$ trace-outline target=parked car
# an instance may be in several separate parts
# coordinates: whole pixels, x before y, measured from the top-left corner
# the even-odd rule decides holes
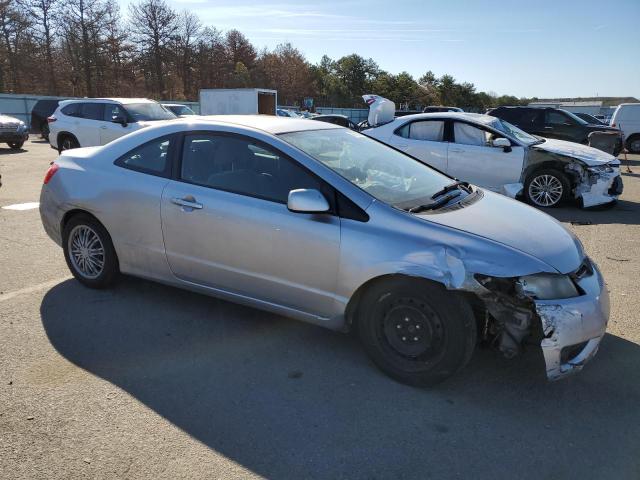
[[[320,121],[337,125],[348,128],[353,130],[357,130],[358,126],[345,115],[333,114],[321,114],[311,118],[313,120]]]
[[[169,110],[179,117],[184,117],[195,116],[196,114],[191,108],[187,106],[182,104],[168,103],[163,103],[162,106],[168,110]]]
[[[614,112],[611,121],[611,125],[618,128],[623,132],[623,136],[626,147],[630,152],[636,154],[640,153],[640,103],[625,103],[618,106]]]
[[[48,140],[49,130],[48,121],[48,117],[52,115],[57,108],[60,101],[65,99],[41,99],[36,102],[31,112],[31,124],[30,128],[32,133],[39,133],[43,139]]]
[[[17,118],[6,115],[0,114],[0,143],[6,143],[13,150],[20,150],[29,137],[28,128],[25,123]]]
[[[573,114],[590,124],[595,125],[607,125],[604,121],[604,116],[601,120],[595,116],[585,113],[579,112],[577,112]]]
[[[358,133],[329,123],[269,116],[222,116],[161,123],[138,131],[102,147],[65,151],[48,169],[41,192],[40,213],[46,233],[62,247],[69,268],[77,280],[92,289],[112,286],[119,273],[138,276],[271,311],[332,329],[357,331],[367,353],[384,372],[403,383],[422,386],[438,383],[461,369],[470,359],[479,337],[496,346],[508,357],[518,353],[525,338],[539,342],[545,357],[547,377],[554,380],[578,371],[593,357],[605,332],[609,312],[608,293],[598,268],[585,254],[579,240],[561,224],[540,211],[483,189],[455,181],[409,156]]]
[[[533,107],[517,106],[513,107],[505,106],[489,110],[487,113],[492,116],[500,118],[514,125],[528,133],[548,138],[553,138],[588,145],[588,134],[594,131],[615,131],[621,134],[619,144],[614,153],[616,157],[622,149],[622,134],[619,129],[606,125],[599,125],[590,124],[568,111],[549,107]]]
[[[298,118],[301,116],[299,114],[291,110],[284,109],[278,108],[276,111],[276,115],[281,117],[285,117]]]
[[[457,107],[441,106],[428,106],[423,109],[422,113],[430,113],[451,112],[463,112],[463,109]]]
[[[81,147],[98,146],[105,144],[129,133],[152,125],[159,120],[177,119],[176,115],[157,102],[147,99],[106,98],[104,99],[86,99],[61,101],[53,115],[48,118],[50,131],[49,140],[51,147],[60,151]]]
[[[380,101],[370,104],[370,118],[376,117],[379,126],[361,131],[365,134],[403,151],[449,175],[511,197],[524,199],[536,207],[555,207],[570,199],[577,199],[585,208],[614,202],[622,192],[623,185],[617,158],[600,150],[570,142],[533,136],[501,119],[488,115],[452,112],[421,114],[393,119],[376,114],[377,105],[386,100],[379,97]]]

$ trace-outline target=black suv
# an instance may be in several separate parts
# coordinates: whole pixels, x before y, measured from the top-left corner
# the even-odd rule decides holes
[[[487,114],[504,120],[518,127],[528,133],[545,137],[575,142],[587,145],[589,133],[596,131],[614,131],[620,133],[620,140],[615,149],[614,153],[616,157],[622,149],[622,138],[620,130],[606,125],[596,124],[591,124],[568,111],[549,107],[537,107],[516,106],[512,107],[499,107],[489,110]]]
[[[31,115],[31,131],[34,133],[40,133],[45,140],[48,140],[49,128],[47,118],[52,115],[57,108],[60,101],[64,100],[64,98],[58,99],[42,99],[37,101],[32,110]]]

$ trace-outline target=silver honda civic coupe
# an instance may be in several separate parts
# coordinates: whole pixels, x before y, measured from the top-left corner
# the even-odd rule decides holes
[[[460,370],[469,361],[478,342],[494,345],[509,357],[518,354],[527,343],[542,348],[548,379],[557,379],[578,371],[594,356],[605,333],[609,312],[608,292],[597,266],[586,256],[579,241],[557,221],[534,208],[446,176],[403,153],[360,134],[331,124],[266,116],[220,116],[171,121],[133,133],[104,146],[67,150],[48,168],[41,194],[40,211],[45,231],[63,250],[68,266],[77,280],[91,288],[108,288],[120,273],[146,278],[259,308],[336,330],[356,331],[373,362],[393,379],[415,386],[431,386]]]

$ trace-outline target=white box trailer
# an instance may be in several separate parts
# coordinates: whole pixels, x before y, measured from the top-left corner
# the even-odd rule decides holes
[[[257,88],[241,88],[237,89],[202,89],[199,96],[200,102],[200,115],[260,114],[276,115],[277,95],[277,91],[273,90]]]

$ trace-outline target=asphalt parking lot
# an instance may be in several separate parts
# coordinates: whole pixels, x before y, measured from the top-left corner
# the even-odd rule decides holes
[[[570,206],[551,212],[579,236],[589,254],[600,265],[611,293],[612,309],[608,333],[596,358],[580,374],[559,382],[547,383],[541,354],[534,348],[512,361],[491,350],[477,350],[468,368],[437,388],[422,390],[396,384],[372,366],[354,338],[263,312],[141,280],[123,278],[112,291],[91,291],[70,278],[61,250],[43,233],[37,208],[18,210],[3,207],[38,201],[44,171],[57,154],[38,139],[15,153],[0,145],[0,315],[0,478],[339,478],[358,479],[523,478],[548,479],[599,478],[640,479],[640,241],[640,156],[629,156],[632,173],[624,173],[625,190],[618,204],[611,209],[582,211]]]

